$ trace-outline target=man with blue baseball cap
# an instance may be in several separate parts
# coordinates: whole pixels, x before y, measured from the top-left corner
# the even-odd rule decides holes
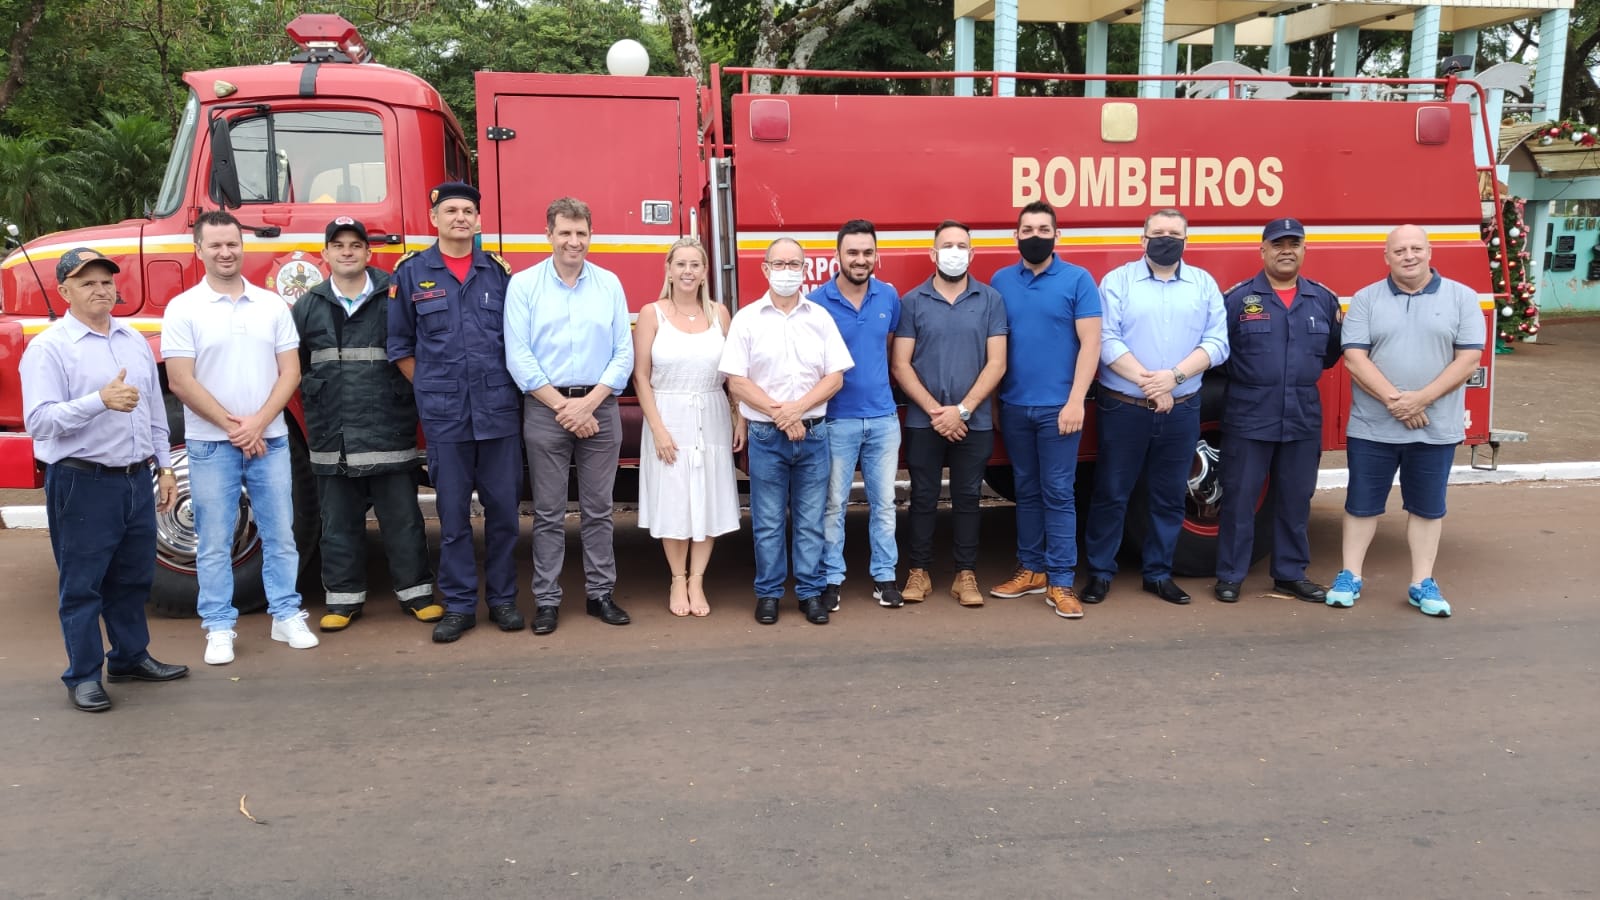
[[[1338,296],[1300,273],[1306,253],[1306,230],[1296,218],[1278,218],[1265,225],[1261,241],[1262,271],[1227,291],[1224,298],[1230,352],[1222,423],[1224,462],[1221,468],[1222,499],[1214,596],[1222,602],[1237,603],[1252,557],[1256,511],[1268,478],[1273,486],[1273,546],[1271,568],[1275,591],[1311,602],[1323,602],[1327,589],[1306,579],[1309,560],[1308,518],[1320,460],[1322,418],[1318,382],[1324,370],[1333,366],[1341,355]]]

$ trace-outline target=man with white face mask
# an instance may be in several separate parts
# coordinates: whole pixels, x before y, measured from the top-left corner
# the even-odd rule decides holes
[[[762,268],[770,289],[756,301],[739,309],[730,324],[719,368],[749,425],[747,437],[751,516],[756,565],[756,620],[764,625],[776,623],[789,569],[787,522],[793,520],[793,568],[800,609],[812,624],[827,624],[830,610],[822,595],[827,582],[823,566],[824,532],[823,517],[830,467],[827,402],[843,385],[843,375],[854,363],[832,317],[823,308],[801,296],[805,253],[795,240],[781,237],[768,246]]]
[[[984,601],[975,577],[980,525],[979,506],[982,479],[994,446],[993,421],[988,400],[1006,370],[1007,324],[1005,304],[998,291],[967,274],[973,255],[970,230],[960,222],[947,220],[936,227],[931,257],[937,273],[904,296],[892,354],[892,372],[908,399],[904,445],[910,480],[909,575],[901,595],[906,602],[922,602],[932,591],[933,532],[942,471],[948,465],[953,516],[955,577],[949,592],[964,606],[981,606]]]
[[[1101,296],[1087,270],[1055,257],[1056,211],[1046,202],[1034,202],[1020,210],[1016,235],[1021,262],[997,271],[992,283],[1004,298],[1011,338],[1007,350],[1011,362],[999,389],[1001,432],[1012,464],[1017,505],[1017,570],[1010,580],[991,589],[993,596],[1007,598],[1044,593],[1047,606],[1061,618],[1081,618],[1084,613],[1072,586],[1077,559],[1075,483],[1086,396],[1099,357]]]

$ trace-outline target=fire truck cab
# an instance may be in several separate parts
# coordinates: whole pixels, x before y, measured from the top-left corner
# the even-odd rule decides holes
[[[1017,258],[1012,235],[1018,208],[1040,199],[1059,209],[1058,254],[1099,276],[1138,254],[1142,220],[1153,209],[1176,206],[1191,218],[1187,263],[1207,269],[1224,288],[1257,272],[1261,228],[1270,218],[1297,217],[1308,226],[1307,273],[1345,297],[1384,276],[1383,238],[1394,225],[1413,222],[1430,230],[1438,270],[1479,290],[1489,327],[1493,316],[1469,106],[1453,102],[850,95],[721,95],[720,76],[705,91],[689,78],[479,73],[477,179],[462,129],[435,89],[414,75],[375,64],[353,28],[336,16],[306,15],[288,27],[303,49],[289,63],[194,72],[161,191],[149,217],[37,238],[0,263],[0,487],[37,487],[42,482],[23,423],[17,366],[24,344],[63,311],[53,278],[54,260],[74,246],[93,245],[120,264],[118,313],[147,335],[160,360],[160,317],[168,301],[203,277],[190,234],[203,209],[228,206],[245,225],[246,277],[294,301],[323,278],[322,229],[335,215],[354,215],[370,230],[375,265],[391,269],[402,253],[432,244],[427,191],[446,179],[473,180],[483,191],[482,244],[522,269],[548,254],[544,208],[560,195],[581,197],[594,211],[591,260],[619,274],[634,312],[660,296],[666,247],[683,235],[698,235],[711,250],[719,299],[733,307],[765,290],[759,268],[766,244],[779,235],[797,238],[806,250],[808,289],[835,275],[834,230],[847,219],[867,218],[879,228],[880,278],[906,290],[929,277],[932,227],[948,217],[971,225],[977,254],[971,273],[982,280]],[[1206,374],[1209,414],[1191,476],[1190,508],[1177,567],[1181,574],[1209,574],[1222,449],[1216,424],[1222,373]],[[180,504],[161,518],[155,608],[172,615],[193,612],[195,539],[179,450]],[[317,514],[297,401],[289,409],[296,469],[296,530],[305,567],[315,556]],[[242,516],[235,546],[238,606],[260,607],[259,542],[249,516]],[[1323,380],[1325,449],[1342,449],[1350,385],[1340,365]],[[1468,392],[1468,442],[1488,440],[1492,342]],[[624,467],[634,466],[640,420],[636,406],[624,405]],[[1005,494],[1010,476],[1001,450],[990,469],[991,485]],[[169,394],[174,443],[182,442],[182,412]],[[1092,415],[1083,445],[1086,462],[1095,454]]]

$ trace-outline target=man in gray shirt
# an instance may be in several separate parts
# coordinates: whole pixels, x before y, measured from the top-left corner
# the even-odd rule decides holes
[[[1430,267],[1431,247],[1425,230],[1408,224],[1391,231],[1384,248],[1390,276],[1355,293],[1342,327],[1345,362],[1354,386],[1347,436],[1349,473],[1343,532],[1343,565],[1326,597],[1328,605],[1348,608],[1361,596],[1363,560],[1377,529],[1395,474],[1399,472],[1412,566],[1408,601],[1428,616],[1448,617],[1451,611],[1432,576],[1445,514],[1445,493],[1455,448],[1465,437],[1464,385],[1479,363],[1487,330],[1475,290],[1443,277]]]
[[[949,593],[964,606],[981,606],[984,601],[974,575],[978,548],[980,488],[994,442],[990,397],[1006,370],[1008,322],[1001,294],[967,273],[973,254],[969,229],[961,223],[947,220],[936,229],[931,256],[938,272],[902,298],[901,315],[892,346],[892,372],[908,399],[904,445],[910,481],[910,571],[902,596],[905,601],[918,602],[930,595],[934,521],[943,468],[949,467],[953,514],[955,578]]]

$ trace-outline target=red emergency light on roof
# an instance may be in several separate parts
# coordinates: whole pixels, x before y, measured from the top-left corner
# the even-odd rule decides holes
[[[362,63],[372,60],[371,51],[365,44],[354,25],[338,14],[300,14],[286,26],[286,32],[310,57],[319,61],[331,51],[339,53],[352,62]]]

